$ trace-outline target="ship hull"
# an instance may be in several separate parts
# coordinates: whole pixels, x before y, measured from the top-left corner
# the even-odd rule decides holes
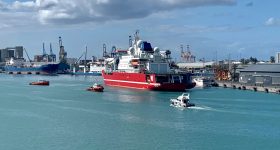
[[[184,91],[187,89],[193,88],[196,85],[192,83],[188,83],[183,80],[179,83],[164,82],[160,82],[156,81],[157,75],[155,74],[135,73],[116,72],[110,73],[105,73],[103,70],[102,75],[104,79],[104,83],[109,86],[123,87],[127,88],[142,89],[158,91]],[[166,76],[164,77],[173,76],[171,75],[159,75],[162,76]],[[149,80],[147,80],[147,76],[149,76]]]
[[[96,72],[84,72],[86,73],[82,72],[72,72],[71,75],[78,75],[91,76],[100,76],[103,74]]]
[[[4,68],[6,73],[11,74],[47,74],[45,75],[52,74],[56,74],[58,70],[58,64],[46,64],[44,65],[43,65],[35,67],[26,67],[10,66],[5,66]]]

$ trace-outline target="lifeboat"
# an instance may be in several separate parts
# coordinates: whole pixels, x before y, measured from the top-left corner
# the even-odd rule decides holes
[[[38,81],[29,83],[29,85],[36,85],[45,86],[49,86],[49,81],[44,80],[40,80]]]
[[[131,60],[131,65],[134,66],[138,66],[139,64],[139,60],[137,59],[133,59],[135,60]]]
[[[87,91],[98,92],[103,92],[104,88],[102,85],[95,83],[95,84],[87,89]]]

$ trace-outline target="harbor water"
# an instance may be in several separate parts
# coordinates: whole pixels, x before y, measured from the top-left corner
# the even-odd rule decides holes
[[[86,91],[87,87],[91,86],[94,82],[102,83],[102,77],[84,76],[70,76],[66,75],[54,76],[19,75],[7,75],[1,74],[0,79],[0,149],[11,150],[81,150],[104,149],[209,149],[244,149],[248,150],[263,149],[280,149],[280,95],[221,88],[194,89],[190,90],[190,102],[197,104],[193,108],[181,110],[170,106],[170,98],[175,98],[183,93],[173,92],[158,92],[111,87],[105,86],[104,93],[97,93]],[[30,86],[29,83],[40,79],[49,80],[51,85],[44,87],[38,86]]]

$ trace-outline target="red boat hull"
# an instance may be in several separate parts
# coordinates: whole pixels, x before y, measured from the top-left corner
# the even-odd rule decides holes
[[[45,86],[49,86],[49,82],[47,81],[43,81],[45,82],[31,82],[30,85],[34,85]]]
[[[184,91],[187,89],[193,88],[196,85],[183,83],[178,83],[162,82],[160,83],[155,80],[156,76],[155,74],[135,73],[115,72],[111,73],[105,73],[103,70],[102,74],[105,84],[109,86],[113,86],[138,89],[143,89],[159,91]],[[147,81],[147,76],[149,76],[149,78]]]

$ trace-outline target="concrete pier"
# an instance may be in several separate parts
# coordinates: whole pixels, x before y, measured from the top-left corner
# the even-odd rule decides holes
[[[236,82],[230,82],[216,81],[219,87],[230,88],[242,90],[249,90],[253,91],[258,92],[273,93],[280,94],[280,87],[266,86],[249,85],[243,84]]]
[[[5,72],[8,74],[21,74],[26,75],[33,74],[38,75],[42,73],[33,71],[29,72],[19,72],[15,71],[11,71],[9,72]]]

